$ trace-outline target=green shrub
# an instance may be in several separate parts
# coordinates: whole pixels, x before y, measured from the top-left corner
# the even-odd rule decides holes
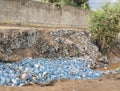
[[[65,4],[70,5],[84,9],[90,9],[90,7],[88,1],[90,0],[41,0],[44,2],[57,3],[55,4],[64,5]]]
[[[116,40],[116,37],[120,31],[120,2],[118,2],[112,5],[110,4],[107,4],[102,8],[92,12],[90,16],[90,31],[92,35],[91,37],[93,41],[99,48],[101,52],[105,53],[109,51],[114,45]]]

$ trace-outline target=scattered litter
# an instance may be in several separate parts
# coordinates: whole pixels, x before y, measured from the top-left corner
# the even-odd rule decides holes
[[[95,71],[89,68],[89,66],[90,62],[85,61],[81,61],[75,58],[69,59],[62,59],[56,60],[41,58],[32,59],[26,58],[19,62],[9,63],[0,63],[0,85],[9,86],[23,86],[32,83],[39,84],[43,84],[50,83],[51,81],[63,79],[69,79],[67,80],[73,79],[77,80],[88,79],[95,79],[100,77],[104,74],[103,73],[102,71]]]

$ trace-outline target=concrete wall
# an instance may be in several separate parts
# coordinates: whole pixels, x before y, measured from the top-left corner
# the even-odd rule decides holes
[[[70,6],[63,6],[61,7],[57,6],[54,4],[43,3],[41,2],[29,0],[0,0],[0,23],[14,23],[31,24],[35,24],[52,25],[58,25],[75,26],[80,26],[78,27],[88,26],[88,22],[87,21],[89,13],[89,11],[81,10],[77,8]]]

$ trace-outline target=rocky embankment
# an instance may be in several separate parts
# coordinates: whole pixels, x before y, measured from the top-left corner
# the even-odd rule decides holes
[[[102,56],[98,49],[90,40],[89,35],[90,34],[85,31],[73,30],[59,30],[55,29],[51,30],[29,29],[1,29],[0,32],[0,61],[3,62],[12,62],[19,61],[25,58],[30,57],[34,58],[38,57],[54,59],[69,58],[75,57],[81,60],[85,60],[90,61],[92,62],[91,67],[92,68],[103,67],[108,66],[109,63],[106,57]]]

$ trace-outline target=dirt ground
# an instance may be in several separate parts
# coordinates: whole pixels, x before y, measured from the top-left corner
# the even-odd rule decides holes
[[[96,80],[83,80],[77,81],[73,80],[67,81],[60,81],[56,82],[52,85],[50,86],[46,86],[42,87],[38,85],[34,85],[22,87],[6,87],[0,86],[0,91],[120,91],[120,74],[115,74],[117,75],[106,76]]]

